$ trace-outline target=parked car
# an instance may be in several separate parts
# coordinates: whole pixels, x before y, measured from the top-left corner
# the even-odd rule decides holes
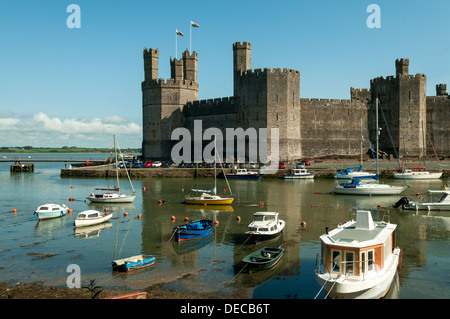
[[[124,162],[122,162],[117,165],[119,169],[120,168],[125,168],[126,165],[127,168],[131,168],[132,167],[132,163],[130,162],[125,162],[125,165],[124,163]]]
[[[145,163],[144,161],[143,167],[151,167],[154,161],[146,161]]]
[[[310,164],[312,163],[308,160],[303,160],[303,164],[306,166],[312,165]]]
[[[249,163],[249,168],[252,169],[256,169],[257,168],[256,163]]]
[[[279,169],[286,169],[286,167],[285,163],[281,162],[280,164],[279,162]]]
[[[138,161],[136,163],[135,161],[132,165],[132,168],[138,168],[143,167],[143,163]]]
[[[259,163],[259,169],[264,169],[266,167],[265,163]]]
[[[304,164],[300,162],[296,164],[296,168],[298,169],[305,168]]]
[[[161,167],[162,165],[163,164],[159,161],[154,161],[152,165],[152,167]]]

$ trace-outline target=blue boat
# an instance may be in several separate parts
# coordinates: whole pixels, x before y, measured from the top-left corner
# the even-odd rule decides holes
[[[173,233],[176,241],[193,240],[198,239],[204,237],[212,232],[214,226],[214,222],[210,219],[204,219],[178,226],[173,228]]]
[[[156,259],[154,256],[142,255],[138,255],[136,256],[130,257],[113,261],[112,264],[113,270],[117,271],[126,272],[143,268],[150,266],[154,264]]]

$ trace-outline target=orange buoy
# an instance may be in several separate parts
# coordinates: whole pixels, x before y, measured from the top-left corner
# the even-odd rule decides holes
[[[189,218],[187,217],[184,218],[185,221],[189,221]]]
[[[71,197],[67,200],[72,201],[73,201],[73,198]]]
[[[379,208],[382,208],[381,204],[379,204],[378,203],[377,208],[381,209]]]
[[[313,203],[311,206],[312,207],[314,207]]]
[[[158,200],[158,203],[161,204],[162,202],[162,200]]]
[[[416,193],[416,196],[420,196],[420,193]]]
[[[12,211],[13,213],[17,213],[17,209],[13,209]]]
[[[261,208],[265,205],[264,204],[263,202],[260,202],[259,205]]]
[[[204,206],[208,206],[207,205],[206,201],[205,203],[203,203]]]
[[[175,219],[175,216],[171,216],[171,220],[172,222],[175,221],[176,217]]]
[[[306,228],[306,223],[307,222],[303,221],[302,220],[301,225],[303,228]]]
[[[124,212],[124,215],[125,217],[129,215],[128,214],[127,212]]]
[[[138,218],[138,219],[142,219],[140,218],[142,217],[139,213]]]
[[[70,186],[70,188],[74,188],[74,186]]]
[[[224,187],[223,192],[226,193],[226,189]]]
[[[68,212],[70,214],[72,214],[72,209],[69,209]]]
[[[238,214],[238,216],[236,216],[236,220],[241,220],[241,218]]]
[[[109,211],[109,208],[105,207],[107,208],[104,208],[104,211],[107,212]]]
[[[219,221],[217,220],[214,221],[214,222],[217,227],[219,225]]]
[[[144,191],[146,191],[146,187],[144,185],[143,190]]]
[[[318,190],[317,192],[316,190],[316,194],[319,194]]]

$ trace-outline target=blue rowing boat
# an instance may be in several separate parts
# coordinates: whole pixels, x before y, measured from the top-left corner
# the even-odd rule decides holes
[[[193,240],[198,239],[204,237],[212,232],[214,226],[214,222],[210,219],[204,219],[178,226],[173,228],[173,232],[176,241]]]
[[[155,262],[155,258],[154,256],[142,255],[139,255],[131,257],[115,260],[112,263],[113,270],[117,271],[126,272],[139,269],[153,265]]]

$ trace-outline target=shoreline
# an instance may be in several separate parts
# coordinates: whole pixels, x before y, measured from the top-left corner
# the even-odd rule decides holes
[[[3,281],[0,285],[0,299],[67,299],[93,299],[90,291],[86,287],[76,288],[71,288],[45,285],[45,282],[27,283],[20,283],[13,284]],[[103,289],[94,299],[101,299],[126,294],[141,292],[147,292],[146,299],[236,299],[229,295],[201,294],[196,294],[177,291],[164,287],[164,284],[156,284],[141,290],[137,290],[121,288],[111,288]]]

